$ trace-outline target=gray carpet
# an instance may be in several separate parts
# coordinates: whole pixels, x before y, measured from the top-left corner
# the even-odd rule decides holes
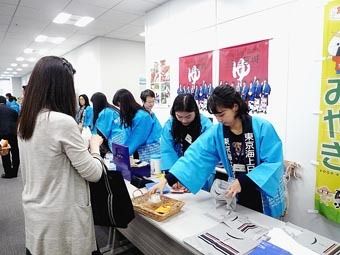
[[[20,171],[19,174],[19,178],[7,179],[0,178],[0,255],[24,255],[25,251],[24,217],[21,200],[21,194],[23,189]],[[108,237],[108,228],[102,227],[96,227],[96,234],[99,247],[103,247],[106,245]],[[137,248],[133,247],[133,248],[121,254],[128,255],[143,255]],[[2,164],[0,159],[0,176],[3,172]],[[47,255],[53,255],[52,253]]]
[[[25,247],[24,242],[25,238],[24,231],[24,218],[21,201],[22,185],[21,176],[20,178],[6,179],[0,178],[0,248],[1,246],[0,254],[7,255],[16,255],[25,254]],[[0,159],[0,175],[3,171],[2,165]]]

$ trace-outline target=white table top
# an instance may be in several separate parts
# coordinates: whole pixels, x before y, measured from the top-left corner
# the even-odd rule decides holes
[[[183,242],[184,238],[190,237],[203,231],[219,223],[218,220],[213,218],[212,215],[214,216],[225,215],[226,211],[223,206],[216,209],[215,202],[209,192],[207,192],[202,190],[196,194],[189,193],[179,194],[174,194],[168,193],[166,196],[186,202],[180,213],[162,222],[158,222],[145,217],[149,222],[161,230],[166,234],[179,242]],[[269,227],[281,227],[285,225],[285,223],[273,218],[249,209],[239,205],[237,205],[237,212],[248,217],[258,224]],[[132,192],[138,189],[126,181],[126,183],[131,196],[132,196]]]
[[[189,193],[179,194],[174,194],[168,193],[166,195],[172,198],[180,200],[186,203],[185,204],[180,213],[162,222],[158,222],[147,217],[141,216],[147,221],[168,236],[180,244],[184,246],[184,239],[198,234],[218,224],[219,222],[217,218],[222,219],[224,215],[226,215],[227,211],[224,206],[216,208],[215,201],[209,192],[201,190],[196,194]],[[284,222],[247,208],[237,204],[236,212],[247,217],[256,224],[261,225],[269,229],[276,228],[280,228],[293,235],[298,235],[302,231],[309,232],[323,240],[335,243],[335,242],[311,232],[311,231],[298,227],[293,224]],[[131,197],[133,192],[137,189],[126,180],[126,184]],[[146,188],[142,189],[146,192]]]

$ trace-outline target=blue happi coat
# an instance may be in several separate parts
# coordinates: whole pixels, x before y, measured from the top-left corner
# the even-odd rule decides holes
[[[15,101],[16,100],[11,101],[11,102],[7,100],[6,102],[6,106],[7,106],[12,109],[16,111],[18,113],[20,113],[21,109],[21,108],[20,104]]]
[[[260,189],[264,213],[273,217],[281,217],[284,213],[285,207],[283,177],[283,158],[282,145],[281,141],[272,125],[267,121],[253,115],[252,120],[252,124],[255,141],[257,166],[250,172],[247,175]],[[211,128],[201,136],[188,148],[183,157],[178,160],[169,171],[187,188],[193,193],[197,193],[201,188],[214,170],[217,163],[221,160],[227,172],[228,176],[233,176],[231,165],[227,157],[224,141],[223,129],[223,125],[220,123]]]
[[[171,168],[178,159],[182,156],[180,151],[178,147],[176,148],[174,139],[172,135],[172,129],[173,117],[171,117],[164,125],[162,132],[161,141],[161,170],[167,170]],[[212,126],[212,122],[205,116],[201,114],[200,113],[201,127],[201,134],[205,132],[207,130]]]
[[[96,135],[98,131],[107,139],[110,151],[111,149],[112,151],[112,143],[115,143],[122,144],[122,143],[124,139],[124,133],[121,127],[119,112],[113,108],[107,107],[102,110],[99,114],[94,127],[93,126],[92,133]]]
[[[123,144],[129,148],[129,154],[132,155],[136,151],[138,151],[140,159],[143,161],[149,161],[151,157],[159,158],[160,150],[160,142],[161,128],[157,125],[159,124],[158,119],[154,116],[150,115],[150,113],[142,109],[137,111],[135,116],[132,121],[132,126],[124,129],[124,140]]]
[[[87,106],[84,110],[84,114],[83,112],[84,118],[83,123],[83,127],[90,127],[90,129],[92,129],[93,121],[93,108],[91,106]]]

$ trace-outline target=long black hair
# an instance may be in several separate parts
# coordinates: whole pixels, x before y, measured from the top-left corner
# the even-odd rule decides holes
[[[207,105],[207,109],[210,114],[216,114],[221,113],[216,109],[221,107],[226,108],[232,109],[236,103],[237,106],[238,104],[238,109],[237,113],[235,117],[239,117],[239,118],[243,119],[247,116],[248,116],[249,109],[247,104],[242,99],[240,93],[235,90],[233,86],[227,85],[219,85],[213,90],[212,94],[208,99]]]
[[[75,71],[70,63],[66,59],[54,56],[48,56],[42,58],[36,63],[29,80],[25,93],[25,99],[21,111],[21,115],[19,121],[19,136],[25,140],[29,140],[33,134],[37,117],[40,111],[45,108],[49,110],[63,113],[73,117],[76,111],[76,97],[75,93],[73,75]]]
[[[81,98],[79,97],[83,97],[85,101],[85,106],[84,104],[85,108],[88,106],[90,106],[89,99],[87,95],[85,94],[81,94],[80,96],[79,94],[78,101],[79,107],[81,107],[79,99]]]
[[[118,112],[120,111],[113,105],[112,105],[108,102],[106,97],[105,94],[104,94],[100,92],[97,92],[93,94],[91,98],[91,101],[93,105],[93,127],[94,127],[97,120],[100,112],[104,109],[108,107],[113,109]]]
[[[143,109],[144,111],[144,109],[141,105],[137,103],[134,97],[130,91],[126,89],[119,89],[115,94],[113,98],[113,104],[119,107],[120,109],[120,117],[122,126],[127,127],[131,127],[132,125],[133,118],[134,118],[138,110]]]
[[[195,141],[201,133],[201,121],[200,116],[199,109],[193,95],[189,94],[179,94],[175,99],[172,107],[170,112],[173,118],[172,127],[172,135],[176,144],[181,143],[189,131],[193,141]],[[181,122],[177,120],[176,112],[195,112],[195,117],[192,123],[189,124],[189,126],[184,126]]]

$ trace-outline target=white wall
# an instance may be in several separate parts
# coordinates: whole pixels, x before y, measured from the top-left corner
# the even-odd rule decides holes
[[[102,92],[106,94],[110,103],[112,103],[112,99],[115,92],[119,89],[124,88],[130,90],[134,95],[137,102],[139,102],[139,85],[138,87],[139,78],[145,76],[145,43],[122,40],[115,40],[107,38],[100,38],[100,57],[101,75],[103,91]]]
[[[13,91],[12,95],[18,98],[18,97],[22,97],[22,91],[23,93],[22,85],[22,81],[20,77],[13,77],[12,79],[11,77],[12,85],[12,91]]]
[[[90,97],[94,92],[101,91],[103,90],[103,86],[101,78],[101,68],[100,41],[98,37],[97,39],[93,40],[70,52],[64,56],[72,65],[76,71],[76,73],[74,76],[75,89],[77,94],[86,94]]]
[[[11,80],[9,79],[0,79],[0,94],[1,96],[5,96],[6,93],[12,93],[12,87]]]
[[[27,85],[30,77],[31,73],[29,73],[21,77],[21,84],[23,85]]]
[[[6,93],[10,93],[17,98],[22,96],[22,82],[20,77],[11,77],[13,78],[4,79],[0,79],[0,95],[6,96],[5,95]]]
[[[109,102],[112,103],[112,98],[117,89],[124,88],[129,89],[136,97],[137,101],[139,96],[138,83],[139,76],[144,76],[145,71],[144,66],[145,66],[144,43],[100,37],[70,52],[64,56],[73,65],[76,70],[75,79],[75,85],[77,94],[87,94],[90,98],[93,93],[98,92],[102,92],[106,95]]]
[[[148,14],[146,21],[146,69],[152,65],[153,61],[166,58],[171,67],[171,89],[172,101],[176,95],[178,83],[179,57],[211,50],[214,50],[213,73],[213,83],[215,87],[218,83],[218,49],[250,42],[266,39],[270,39],[269,54],[269,80],[272,87],[269,112],[266,116],[274,125],[283,141],[285,158],[291,160],[299,162],[302,166],[302,180],[292,180],[289,187],[290,197],[290,206],[287,219],[293,223],[321,234],[335,240],[340,240],[338,225],[329,221],[318,214],[309,214],[306,210],[314,208],[315,168],[309,163],[316,158],[318,119],[311,113],[318,110],[320,99],[322,43],[323,4],[327,1],[287,0],[266,0],[260,1],[252,0],[236,1],[214,0],[173,0],[154,10]],[[155,109],[161,121],[168,116],[169,109]]]

